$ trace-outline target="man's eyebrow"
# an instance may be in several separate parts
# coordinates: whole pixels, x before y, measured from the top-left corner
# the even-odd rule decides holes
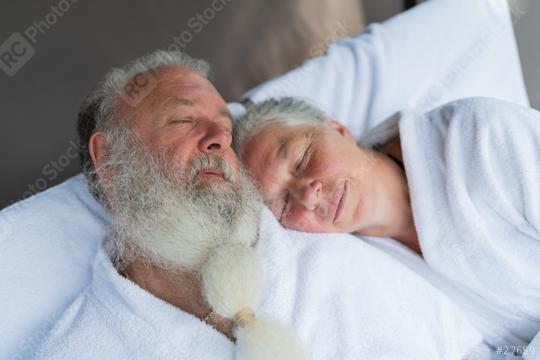
[[[223,107],[225,108],[221,108],[218,113],[219,113],[220,116],[227,117],[230,121],[232,125],[233,123],[233,119],[231,114],[228,109],[229,108]]]
[[[169,98],[160,105],[159,108],[160,111],[168,111],[173,110],[180,106],[193,106],[197,103],[196,102],[190,99],[181,97],[173,97]]]
[[[171,97],[163,102],[159,107],[159,111],[166,112],[174,110],[180,106],[187,106],[192,107],[196,105],[197,101],[188,98],[180,97]],[[218,114],[229,119],[231,123],[233,123],[233,118],[227,107],[223,107],[218,110]]]

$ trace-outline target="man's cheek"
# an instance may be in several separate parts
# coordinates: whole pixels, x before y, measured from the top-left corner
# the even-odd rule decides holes
[[[231,152],[225,158],[231,167],[231,168],[235,174],[238,174],[239,173],[239,169],[240,167],[238,159],[235,154],[231,149]]]

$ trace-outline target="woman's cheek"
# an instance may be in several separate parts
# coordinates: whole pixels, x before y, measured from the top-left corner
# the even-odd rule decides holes
[[[320,178],[332,178],[339,174],[343,172],[343,161],[344,163],[343,157],[336,157],[338,156],[330,157],[326,156],[324,157],[320,157],[317,162],[313,164],[312,169],[314,173],[319,175]]]
[[[313,232],[324,232],[325,230],[323,226],[312,216],[308,213],[304,211],[300,212],[295,212],[293,211],[286,216],[283,223],[286,228],[288,228],[300,231]]]

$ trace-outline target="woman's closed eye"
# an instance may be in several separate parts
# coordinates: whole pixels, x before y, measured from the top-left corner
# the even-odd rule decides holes
[[[309,146],[300,154],[302,154],[299,159],[296,163],[293,174],[295,176],[300,176],[306,168],[313,150],[313,146]],[[290,199],[290,194],[287,190],[284,195],[283,207],[282,207],[279,218],[279,222],[281,223],[287,213],[289,203]]]
[[[281,210],[279,218],[279,221],[281,224],[286,213],[288,204],[289,202],[289,197],[290,195],[288,191],[286,191],[284,200],[284,204]]]
[[[300,176],[307,166],[309,160],[312,153],[312,146],[308,146],[302,153],[302,155],[297,162],[294,171],[293,175],[296,176]]]

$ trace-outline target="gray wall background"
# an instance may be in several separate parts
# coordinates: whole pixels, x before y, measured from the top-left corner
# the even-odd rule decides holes
[[[114,1],[98,0],[69,0],[70,6],[57,9],[56,21],[50,14],[52,5],[57,5],[60,1],[1,0],[0,9],[0,41],[12,44],[18,37],[14,33],[22,33],[32,28],[26,48],[27,52],[18,59],[19,70],[10,77],[0,70],[0,167],[1,171],[0,194],[0,208],[54,185],[79,172],[78,160],[75,156],[75,126],[77,110],[80,100],[109,67],[153,49],[170,45],[173,37],[185,30],[188,19],[208,6],[211,0],[169,1],[118,0]],[[524,12],[516,18],[515,26],[528,89],[533,106],[540,109],[540,46],[540,2],[536,0],[519,0]],[[384,20],[401,10],[401,0],[365,0],[364,5],[368,22]],[[184,48],[195,57],[204,53],[205,29]],[[17,52],[22,52],[23,47],[16,47]],[[39,25],[41,20],[50,26]],[[211,64],[220,60],[210,59]]]

